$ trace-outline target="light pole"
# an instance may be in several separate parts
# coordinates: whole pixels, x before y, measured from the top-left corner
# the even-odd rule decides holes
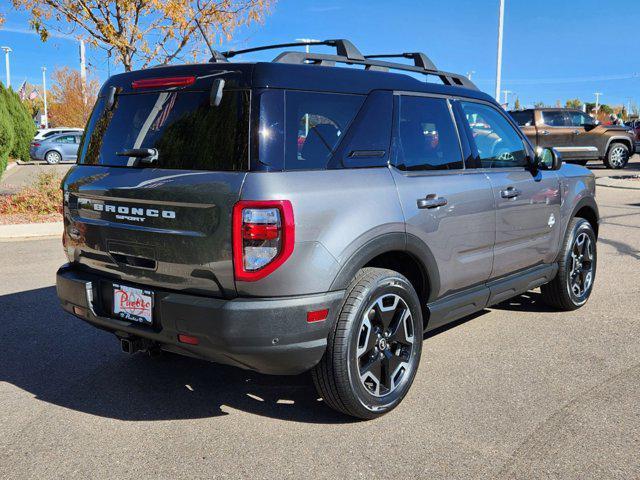
[[[45,128],[48,128],[48,110],[47,99],[46,78],[46,67],[42,66],[44,67],[41,67],[42,71],[43,89],[44,111],[44,120]]]
[[[6,76],[6,86],[8,89],[11,85],[10,74],[10,64],[9,53],[13,51],[10,47],[6,46],[2,46],[1,48],[5,53]]]
[[[504,95],[504,103],[507,107],[508,105],[508,95],[514,92],[504,89],[506,90],[502,90],[502,92]]]
[[[476,72],[472,70],[472,71],[467,72],[467,77],[470,81],[472,79],[472,75],[476,73]]]
[[[320,40],[309,38],[297,38],[296,41],[300,42],[304,42],[308,44],[306,45],[305,46],[305,50],[308,55],[310,52],[310,47],[309,43],[312,42],[319,42]],[[305,138],[308,136],[310,124],[309,126],[309,113],[305,114]]]
[[[595,92],[594,95],[596,96],[595,109],[595,118],[596,122],[598,121],[599,103],[599,99],[603,94],[599,92]]]
[[[502,54],[503,35],[504,15],[505,0],[499,0],[499,11],[498,34],[497,57],[496,77],[495,96],[494,98],[499,102],[501,83]]]

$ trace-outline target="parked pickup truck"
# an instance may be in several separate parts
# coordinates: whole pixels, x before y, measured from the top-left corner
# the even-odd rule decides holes
[[[591,160],[602,160],[608,168],[617,169],[623,169],[636,149],[635,139],[633,134],[628,127],[596,124],[594,119],[587,114],[579,110],[556,108],[536,108],[509,112],[513,118],[534,146],[552,147],[561,152],[564,160],[584,165]]]

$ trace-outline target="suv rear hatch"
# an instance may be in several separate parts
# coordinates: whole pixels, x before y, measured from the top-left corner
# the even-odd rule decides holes
[[[90,270],[100,272],[112,279],[159,288],[220,297],[235,295],[233,271],[231,233],[231,215],[248,168],[250,96],[248,85],[250,66],[234,64],[232,72],[219,65],[196,65],[160,68],[114,76],[103,86],[79,148],[78,163],[64,179],[65,205],[65,242],[70,260]]]

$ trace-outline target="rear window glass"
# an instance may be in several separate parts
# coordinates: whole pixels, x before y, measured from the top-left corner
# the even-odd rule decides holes
[[[186,91],[169,91],[118,95],[112,110],[105,109],[105,98],[99,99],[89,123],[81,150],[80,164],[116,166],[136,166],[139,162],[134,158],[117,154],[130,149],[153,148],[158,150],[158,161],[152,165],[157,168],[230,171],[247,170],[248,166],[249,107],[250,95],[248,90],[225,91],[221,103],[218,107],[210,106],[210,92]]]
[[[366,97],[358,95],[287,91],[285,99],[286,108],[285,131],[285,170],[306,169],[323,169],[327,167],[327,163],[342,137],[355,117],[365,98]]]
[[[509,113],[517,125],[521,126],[534,126],[534,117],[532,111],[510,111]]]

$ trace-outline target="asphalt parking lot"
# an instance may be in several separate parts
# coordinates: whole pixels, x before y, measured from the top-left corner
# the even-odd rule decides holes
[[[59,239],[0,243],[0,471],[5,479],[163,478],[487,478],[628,479],[640,477],[640,190],[598,187],[597,197],[602,215],[597,278],[593,297],[583,309],[568,314],[547,310],[535,291],[492,308],[427,337],[417,378],[407,398],[393,413],[372,422],[357,422],[333,412],[317,399],[309,376],[271,377],[171,355],[158,359],[122,354],[114,336],[86,325],[61,311],[55,295],[54,272],[65,261]],[[638,173],[640,164],[637,160],[623,174]],[[596,175],[612,174],[596,167]]]

